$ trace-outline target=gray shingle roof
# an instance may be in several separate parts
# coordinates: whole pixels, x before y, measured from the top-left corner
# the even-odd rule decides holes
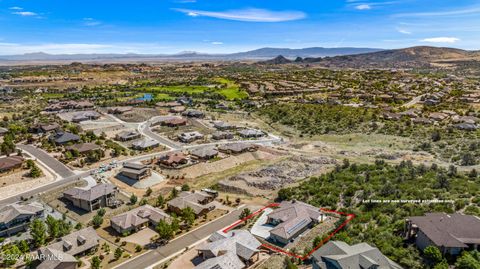
[[[248,260],[257,252],[261,244],[252,234],[245,230],[234,230],[227,233],[224,233],[220,231],[213,234],[209,239],[210,242],[196,249],[200,251],[207,251],[213,254],[216,258],[209,259],[195,267],[196,269],[213,268],[236,268],[241,269],[245,266],[239,257],[244,260]]]
[[[54,141],[59,144],[67,143],[72,141],[76,141],[80,140],[80,137],[77,135],[67,132],[58,132],[49,137],[50,141]]]
[[[424,216],[412,217],[408,218],[431,240],[438,246],[453,247],[467,247],[467,244],[480,244],[480,220],[478,217],[456,213],[452,214],[440,213],[428,213]]]
[[[290,201],[283,201],[277,209],[268,214],[268,218],[276,220],[281,223],[274,228],[270,231],[270,233],[280,237],[288,240],[299,231],[309,225],[314,220],[318,221],[322,217],[323,213],[317,208],[308,204],[302,202],[296,201],[288,202]]]
[[[55,243],[48,245],[47,248],[56,250],[61,251],[70,255],[74,256],[92,248],[98,246],[100,238],[93,227],[88,227],[83,229],[73,232],[61,238],[61,240]]]
[[[102,184],[98,184],[87,190],[75,187],[64,192],[64,194],[70,195],[74,198],[81,200],[92,201],[106,195],[108,195],[116,191],[116,186],[111,184],[101,183]]]
[[[149,205],[144,205],[124,213],[111,218],[111,222],[123,229],[128,229],[132,227],[135,227],[143,223],[150,221],[157,223],[161,220],[168,221],[172,218],[162,210],[158,208],[155,208]]]
[[[343,269],[354,269],[369,268],[374,265],[378,269],[402,269],[402,267],[389,259],[389,258],[385,256],[376,248],[372,247],[366,243],[360,243],[352,246],[340,241],[330,241],[313,253],[313,261],[322,269],[332,269],[324,262],[329,261],[334,261]]]
[[[196,192],[192,192],[184,191],[179,194],[179,196],[171,200],[167,203],[170,207],[171,206],[181,209],[188,207],[192,208],[196,214],[198,214],[203,210],[209,208],[207,207],[209,206],[200,204],[200,201],[203,201],[208,198],[212,196],[207,193],[202,191]]]
[[[56,268],[62,264],[65,263],[74,263],[76,264],[78,262],[75,257],[62,251],[55,249],[48,248],[45,248],[38,250],[39,256],[44,258],[41,264],[36,267],[38,269],[52,269]]]
[[[44,210],[43,206],[41,204],[37,203],[32,203],[23,205],[19,204],[11,204],[4,207],[0,209],[0,223],[7,223],[13,220],[19,216],[22,215],[34,215]]]

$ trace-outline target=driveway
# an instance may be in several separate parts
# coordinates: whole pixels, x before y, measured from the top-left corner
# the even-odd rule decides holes
[[[269,232],[274,228],[274,226],[266,224],[268,217],[266,216],[274,210],[271,208],[266,208],[263,212],[261,216],[256,221],[251,229],[251,234],[255,235],[264,239],[268,238],[270,234]]]
[[[145,228],[124,238],[120,241],[132,242],[130,243],[137,244],[143,246],[147,245],[151,242],[151,238],[157,235],[157,234],[152,228],[148,227]]]

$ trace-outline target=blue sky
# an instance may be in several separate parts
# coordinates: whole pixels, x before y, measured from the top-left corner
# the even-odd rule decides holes
[[[317,46],[330,47],[348,46],[353,47],[398,48],[419,45],[448,46],[469,49],[480,49],[480,1],[476,0],[311,0],[286,1],[282,0],[140,0],[133,1],[92,0],[0,0],[0,55],[35,52],[60,53],[175,53],[183,51],[196,51],[212,53],[223,53],[249,50],[267,46],[298,48]]]

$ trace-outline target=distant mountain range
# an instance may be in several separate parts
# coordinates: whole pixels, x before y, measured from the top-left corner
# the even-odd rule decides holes
[[[95,61],[106,61],[110,62],[121,61],[150,61],[173,60],[264,60],[272,58],[276,56],[281,55],[288,58],[304,57],[321,57],[345,55],[351,55],[365,53],[382,51],[382,49],[368,48],[360,48],[346,47],[332,48],[313,47],[309,48],[298,49],[280,48],[262,48],[250,51],[227,54],[212,54],[193,52],[184,52],[176,54],[84,54],[49,54],[41,52],[35,53],[30,53],[19,55],[8,55],[0,56],[0,62],[23,62],[27,61],[44,62]]]
[[[418,46],[403,49],[385,50],[367,53],[363,53],[351,55],[342,55],[330,57],[313,57],[297,58],[293,60],[281,55],[269,60],[259,62],[259,64],[276,64],[299,63],[317,63],[329,67],[367,68],[404,68],[427,67],[437,65],[454,64],[464,62],[475,62],[480,63],[480,51],[471,51],[452,48],[448,48],[424,46]]]

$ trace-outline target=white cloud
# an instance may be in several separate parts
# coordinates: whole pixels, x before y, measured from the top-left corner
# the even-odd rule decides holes
[[[451,16],[458,16],[475,14],[480,13],[480,7],[476,6],[472,7],[462,9],[443,11],[424,12],[412,13],[403,13],[392,15],[395,17],[430,17]]]
[[[368,4],[359,4],[361,5],[357,5],[356,4],[355,9],[360,10],[370,10],[372,7]]]
[[[408,30],[398,28],[397,31],[400,33],[409,35],[413,33],[412,32]]]
[[[297,20],[305,18],[306,14],[302,12],[298,11],[273,11],[262,9],[255,9],[251,9],[233,10],[214,12],[215,11],[208,11],[185,9],[173,9],[186,14],[189,16],[200,16],[211,17],[221,19],[232,20],[236,21],[257,22],[280,22]]]
[[[101,24],[101,22],[92,18],[84,18],[83,21],[84,21],[84,25],[87,26],[96,26]]]
[[[213,45],[223,45],[224,43],[223,42],[215,41],[210,43]]]
[[[16,6],[8,8],[11,10],[23,10],[23,8]]]
[[[37,16],[38,14],[34,12],[26,11],[19,11],[17,12],[12,12],[12,14],[23,16],[27,16],[25,17],[32,16]]]
[[[436,43],[455,43],[458,41],[460,41],[460,39],[453,37],[436,37],[432,38],[427,38],[420,40],[421,42]]]

